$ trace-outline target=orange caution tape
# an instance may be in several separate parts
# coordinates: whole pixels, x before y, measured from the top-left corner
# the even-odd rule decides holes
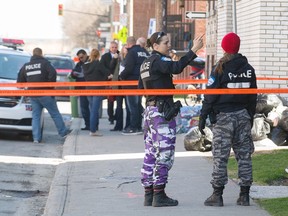
[[[97,89],[93,90],[85,89],[56,89],[47,89],[21,90],[11,89],[11,87],[25,88],[30,87],[56,87],[91,86],[134,86],[138,84],[138,81],[108,81],[90,82],[86,82],[50,82],[16,83],[0,83],[0,87],[2,87],[2,91],[0,88],[0,95],[5,96],[47,96],[51,95],[56,96],[79,96],[96,95],[100,96],[127,95],[174,95],[197,94],[247,94],[270,93],[288,93],[288,88],[264,89],[144,89]],[[203,83],[207,83],[207,79],[203,79],[201,80],[173,80],[174,84],[186,84]],[[262,77],[258,77],[257,80],[288,80],[288,78]]]
[[[80,90],[43,90],[39,89],[35,90],[0,90],[0,95],[5,96],[65,96],[87,96],[91,95],[98,96],[112,96],[123,95],[121,96],[130,95],[174,95],[197,94],[248,94],[269,93],[273,93],[277,94],[282,93],[288,93],[288,88],[283,88],[279,89],[193,89],[189,90],[179,89],[117,89],[113,90],[107,89],[96,89],[90,90],[86,89],[84,90],[78,89]]]
[[[47,82],[19,83],[0,83],[0,87],[16,87],[20,88],[31,87],[68,87],[89,86],[133,86],[138,85],[138,81],[104,81],[90,82],[86,81],[84,82]],[[199,79],[201,80],[193,79],[187,79],[185,80],[173,80],[174,85],[175,84],[190,84],[207,83],[208,79]],[[288,80],[288,78],[265,77],[264,77],[258,77],[257,80]]]

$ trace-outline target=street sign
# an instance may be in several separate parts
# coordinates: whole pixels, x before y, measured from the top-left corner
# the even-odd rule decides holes
[[[185,18],[188,19],[202,19],[206,18],[206,12],[202,12],[190,11],[186,11],[185,14]]]

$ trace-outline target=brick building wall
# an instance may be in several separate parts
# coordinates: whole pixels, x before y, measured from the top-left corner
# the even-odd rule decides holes
[[[288,77],[288,0],[236,0],[237,20],[237,33],[241,39],[241,46],[239,52],[246,56],[255,69],[257,76]],[[215,63],[223,54],[220,44],[222,39],[225,34],[233,30],[233,19],[232,0],[218,0],[217,5],[217,42],[215,54]],[[258,81],[258,88],[287,88],[287,81]],[[212,16],[208,20],[207,31],[211,32],[212,22]],[[212,47],[208,51],[208,53],[213,53]],[[283,97],[287,98],[288,94],[282,94]],[[208,48],[212,43],[208,41]]]
[[[128,12],[130,21],[132,17],[133,22],[132,26],[132,31],[128,31],[129,36],[133,35],[136,38],[143,36],[143,37],[147,38],[148,31],[150,18],[155,18],[155,0],[144,0],[146,1],[141,0],[129,0],[128,3],[128,7],[129,9],[132,2],[133,1],[132,8],[133,6],[133,14]]]

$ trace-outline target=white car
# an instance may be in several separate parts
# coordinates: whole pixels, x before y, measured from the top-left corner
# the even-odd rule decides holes
[[[30,101],[28,97],[18,96],[7,96],[0,94],[0,130],[1,132],[6,130],[16,132],[30,136],[32,140],[32,107]],[[4,40],[0,38],[0,83],[15,83],[17,79],[18,73],[20,69],[25,63],[30,61],[31,55],[28,53],[18,49],[12,46],[7,47],[7,43],[3,46],[1,42]],[[1,87],[0,85],[0,89],[15,89],[15,87]],[[43,120],[42,118],[42,129],[43,127]]]

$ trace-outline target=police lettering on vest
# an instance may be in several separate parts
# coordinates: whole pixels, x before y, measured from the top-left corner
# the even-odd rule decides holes
[[[36,63],[38,64],[32,64],[26,65],[25,70],[27,70],[40,69],[41,67],[41,63]]]

